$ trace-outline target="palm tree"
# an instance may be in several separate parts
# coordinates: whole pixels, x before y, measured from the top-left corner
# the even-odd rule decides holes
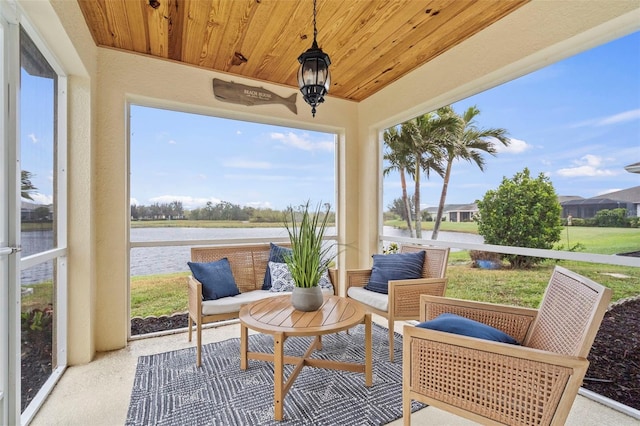
[[[31,180],[34,175],[30,172],[26,170],[21,170],[21,197],[26,199],[33,200],[31,193],[38,189],[32,184]]]
[[[453,162],[457,159],[465,160],[475,164],[484,172],[485,160],[482,154],[486,153],[495,156],[497,152],[496,140],[506,146],[510,144],[506,129],[498,128],[481,129],[476,126],[475,117],[480,114],[480,110],[475,106],[469,107],[461,116],[457,115],[451,106],[439,108],[437,114],[442,117],[455,118],[459,123],[448,136],[442,139],[446,162],[446,168],[444,173],[442,190],[432,236],[433,240],[437,239],[445,203]]]
[[[401,125],[401,139],[409,151],[414,162],[413,175],[415,184],[414,203],[414,207],[416,238],[422,238],[421,229],[421,214],[420,191],[421,185],[420,181],[422,171],[429,177],[432,170],[442,176],[444,172],[442,165],[442,152],[438,143],[438,138],[445,133],[446,128],[456,122],[448,117],[439,117],[432,113],[428,113],[406,122]]]
[[[389,149],[384,151],[383,157],[389,164],[383,171],[383,176],[387,176],[391,172],[397,170],[400,176],[402,192],[402,198],[405,216],[410,236],[413,236],[411,220],[411,212],[409,200],[407,192],[405,172],[412,173],[411,159],[400,138],[400,134],[397,127],[395,126],[384,131],[383,137],[385,146]]]

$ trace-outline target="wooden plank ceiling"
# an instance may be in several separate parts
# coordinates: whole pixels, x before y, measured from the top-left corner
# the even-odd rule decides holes
[[[311,46],[313,38],[313,0],[78,0],[88,26],[97,45],[150,55],[227,73],[297,88],[297,57]],[[530,0],[317,0],[318,45],[330,56],[332,80],[329,95],[357,101],[361,101],[416,68],[429,61],[522,6]]]

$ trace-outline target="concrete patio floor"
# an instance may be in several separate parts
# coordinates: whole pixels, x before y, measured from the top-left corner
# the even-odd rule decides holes
[[[135,340],[130,342],[127,348],[111,352],[98,354],[93,362],[85,365],[69,367],[31,423],[35,426],[44,425],[123,425],[126,419],[137,360],[139,356],[191,347],[195,344],[187,342],[187,332],[180,332],[175,334]],[[566,424],[578,426],[625,425],[640,425],[640,421],[588,398],[578,395]],[[428,407],[412,414],[412,425],[472,425],[477,424],[432,407]],[[239,323],[204,329],[203,334],[203,344],[239,337],[240,331]],[[386,327],[386,320],[374,317],[375,321]],[[392,426],[402,425],[402,418],[388,424]],[[401,332],[403,323],[399,322],[396,326],[396,331]]]

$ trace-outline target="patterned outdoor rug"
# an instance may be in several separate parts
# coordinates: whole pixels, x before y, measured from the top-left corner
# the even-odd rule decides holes
[[[387,329],[373,323],[372,331],[373,345],[373,387],[364,387],[364,374],[304,367],[285,397],[284,420],[280,422],[274,420],[273,363],[249,359],[249,368],[242,372],[239,365],[239,338],[203,345],[202,368],[195,367],[195,347],[148,356],[139,357],[127,418],[126,425],[237,425],[242,426],[273,425],[382,425],[402,417],[402,337],[396,333],[395,344],[395,363],[390,363],[388,359]],[[314,357],[352,362],[364,362],[364,326],[360,325],[346,332],[323,336],[323,350],[314,352]],[[256,334],[249,337],[249,350],[273,353],[273,338],[269,335]],[[301,356],[312,340],[298,337],[286,339],[285,354]],[[424,408],[422,404],[413,402],[412,411]],[[285,368],[285,378],[292,371],[293,367],[288,364]]]

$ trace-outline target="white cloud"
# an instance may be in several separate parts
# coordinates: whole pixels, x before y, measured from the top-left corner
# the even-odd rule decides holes
[[[496,140],[495,145],[496,150],[498,153],[519,154],[528,150],[533,147],[525,141],[513,138],[510,138],[510,142],[509,146],[505,146],[500,142]]]
[[[305,137],[308,135],[301,136],[292,132],[284,133],[274,132],[270,134],[271,139],[279,141],[284,145],[308,151],[334,151],[334,141],[328,141],[314,142]]]
[[[172,139],[171,139],[167,142],[170,144],[174,144],[174,145],[178,143],[174,140]]]
[[[602,191],[597,193],[598,196],[610,193],[615,192],[622,190],[622,188],[614,188],[616,189],[611,189]]]
[[[621,123],[640,119],[640,109],[635,109],[610,116],[599,120],[596,124],[596,126],[604,126],[608,125]]]
[[[603,159],[599,156],[588,154],[575,161],[574,160],[575,167],[563,168],[558,170],[556,173],[561,176],[566,177],[576,177],[613,176],[617,173],[601,167],[603,163]]]
[[[31,133],[26,136],[34,143],[37,143],[38,141],[38,140],[34,133]]]
[[[253,201],[255,202],[250,202],[246,203],[246,206],[254,208],[271,209],[273,209],[273,206],[271,202],[267,201]]]
[[[39,193],[31,193],[32,200],[33,203],[43,205],[48,205],[53,204],[53,196],[51,195],[47,195]]]
[[[598,127],[622,123],[626,122],[640,119],[640,109],[634,109],[609,116],[587,120],[581,122],[575,123],[569,126],[570,128],[589,127]]]
[[[602,164],[602,160],[601,157],[589,154],[583,156],[580,161],[575,161],[576,164],[580,164],[585,163],[589,166],[596,167],[600,166]]]
[[[130,204],[131,206],[136,205],[138,205],[139,204],[137,199],[132,197],[130,199]]]

